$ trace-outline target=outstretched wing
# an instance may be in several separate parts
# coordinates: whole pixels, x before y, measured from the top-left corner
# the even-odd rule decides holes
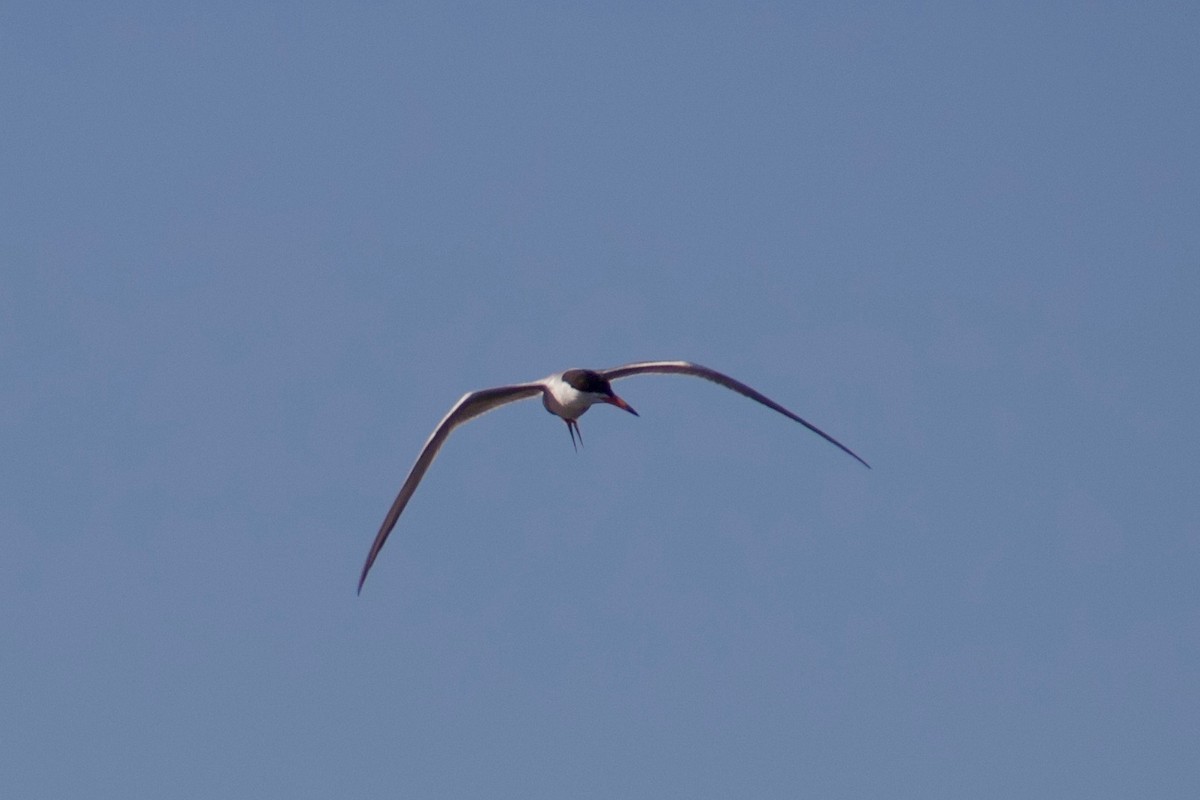
[[[528,383],[480,390],[466,394],[455,404],[430,435],[408,475],[380,528],[374,540],[361,573],[358,589],[359,594],[368,573],[399,517],[448,436],[458,426],[500,406],[540,394],[543,389],[541,383]]]
[[[688,375],[711,381],[752,399],[796,421],[853,457],[869,469],[869,464],[847,447],[823,431],[749,386],[729,376],[704,366],[684,361],[648,361],[634,363],[597,372],[609,381],[642,374],[679,374]]]

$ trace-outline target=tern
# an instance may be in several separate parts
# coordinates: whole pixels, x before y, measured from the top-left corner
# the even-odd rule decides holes
[[[375,560],[413,494],[451,432],[464,423],[506,404],[540,395],[545,409],[566,422],[574,448],[583,443],[577,420],[594,404],[610,404],[637,416],[637,412],[624,400],[615,394],[611,386],[611,381],[643,374],[681,374],[705,379],[737,392],[799,423],[868,467],[867,462],[833,437],[747,385],[715,370],[687,361],[647,361],[601,370],[572,369],[535,381],[468,392],[455,404],[436,427],[424,445],[376,535],[364,564],[358,584],[359,593]]]

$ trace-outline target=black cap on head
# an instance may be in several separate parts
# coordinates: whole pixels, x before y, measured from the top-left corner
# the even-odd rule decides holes
[[[563,373],[562,379],[578,391],[596,394],[613,395],[610,382],[594,371],[582,369],[572,369]]]

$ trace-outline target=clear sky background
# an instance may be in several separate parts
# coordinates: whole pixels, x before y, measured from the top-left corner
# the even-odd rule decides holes
[[[0,16],[0,796],[15,798],[633,797],[1192,798],[1200,796],[1200,53],[1195,3],[822,4],[68,3],[4,3]],[[373,535],[430,429],[463,392],[567,369],[663,358],[696,360],[741,378],[841,439],[874,465],[871,471],[788,420],[710,384],[676,377],[637,377],[616,387],[642,417],[600,407],[583,418],[584,449],[534,401],[505,408],[459,431],[441,454],[358,597],[354,585]]]

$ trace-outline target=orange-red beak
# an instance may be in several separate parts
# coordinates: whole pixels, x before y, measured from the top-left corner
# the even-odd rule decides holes
[[[640,416],[631,406],[622,399],[614,394],[607,401],[607,402],[636,416]]]

